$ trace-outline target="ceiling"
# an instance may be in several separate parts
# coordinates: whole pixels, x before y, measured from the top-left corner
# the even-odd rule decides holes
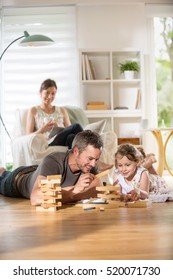
[[[135,3],[155,4],[173,4],[173,0],[28,0],[0,0],[0,7],[14,7],[37,6],[43,6],[62,5],[71,5],[73,4],[82,5],[107,4],[112,4]]]

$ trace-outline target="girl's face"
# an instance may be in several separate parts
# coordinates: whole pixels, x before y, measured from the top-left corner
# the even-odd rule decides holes
[[[126,156],[120,157],[122,156],[117,156],[117,166],[118,170],[124,178],[128,180],[132,180],[136,172],[137,166],[138,166],[138,162],[136,162],[129,160]]]
[[[47,104],[48,105],[49,105],[54,101],[56,94],[57,91],[55,87],[50,87],[44,90],[42,90],[42,92],[40,94],[42,101],[42,102]]]

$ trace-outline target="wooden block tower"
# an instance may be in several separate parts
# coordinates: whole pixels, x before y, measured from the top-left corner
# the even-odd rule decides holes
[[[40,206],[36,206],[36,210],[39,211],[56,211],[62,206],[62,202],[61,185],[60,187],[61,179],[61,175],[54,175],[50,176],[47,176],[47,179],[44,179],[40,181],[40,190],[38,191],[38,195],[42,198],[38,198],[37,200],[37,204],[40,204]]]
[[[116,185],[115,186],[111,185],[108,185],[104,186],[100,186],[96,187],[97,192],[98,190],[97,198],[100,198],[105,199],[106,203],[107,203],[106,208],[113,208],[120,207],[124,206],[124,202],[120,201],[120,186]]]
[[[97,208],[98,209],[103,210],[106,208],[116,208],[122,206],[124,206],[124,202],[121,202],[120,199],[120,192],[119,194],[120,187],[118,186],[107,185],[105,186],[97,186],[96,189],[98,191],[97,198],[88,200],[86,203],[83,203],[83,209],[86,210],[91,207],[93,208]]]
[[[99,209],[103,211],[108,208],[112,209],[120,207],[137,208],[144,208],[149,207],[151,206],[151,202],[147,200],[141,200],[130,202],[131,201],[125,202],[127,201],[121,201],[120,196],[120,186],[116,185],[117,186],[107,185],[105,186],[97,186],[96,189],[98,191],[97,198],[93,199],[90,199],[82,204],[84,210],[95,209]]]

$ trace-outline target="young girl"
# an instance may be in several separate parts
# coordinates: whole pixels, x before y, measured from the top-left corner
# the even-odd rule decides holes
[[[134,146],[130,144],[122,144],[124,145],[120,145],[115,155],[115,165],[117,169],[115,170],[114,179],[114,185],[120,185],[122,197],[122,199],[128,201],[128,200],[132,201],[140,199],[144,199],[148,198],[149,194],[150,183],[148,171],[143,167],[141,165],[141,154],[138,149]]]
[[[142,199],[148,198],[154,202],[164,202],[171,199],[173,193],[171,189],[167,185],[164,179],[158,175],[156,171],[153,166],[153,164],[156,160],[153,154],[148,154],[147,156],[142,148],[137,148],[130,144],[124,144],[119,147],[115,155],[115,162],[116,168],[114,179],[114,184],[119,184],[121,187],[123,198],[127,200],[131,198],[131,200]]]

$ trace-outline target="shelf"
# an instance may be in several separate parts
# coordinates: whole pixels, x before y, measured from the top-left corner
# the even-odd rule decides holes
[[[80,50],[80,78],[81,106],[84,110],[90,122],[98,121],[105,118],[107,122],[106,129],[116,132],[118,137],[127,138],[133,136],[142,138],[140,126],[141,122],[145,113],[143,101],[144,89],[143,83],[144,79],[142,70],[143,66],[141,52],[137,50],[92,50],[88,50]],[[136,73],[134,79],[126,80],[123,74],[120,73],[119,68],[119,63],[123,62],[128,60],[134,60],[138,62],[140,66],[140,71]],[[88,102],[103,102],[107,106],[108,110],[86,110]],[[124,107],[128,109],[115,109],[113,108]]]
[[[106,84],[110,84],[111,80],[82,80],[82,84],[103,84],[101,83]]]
[[[129,80],[123,79],[113,79],[112,82],[115,83],[120,83],[125,84],[123,83],[128,84],[133,83],[131,84],[137,83],[141,83],[141,79],[133,79]]]
[[[129,117],[133,118],[137,117],[141,117],[142,113],[142,111],[140,110],[85,110],[85,114],[86,114],[88,118],[95,117],[99,118],[110,117]]]

